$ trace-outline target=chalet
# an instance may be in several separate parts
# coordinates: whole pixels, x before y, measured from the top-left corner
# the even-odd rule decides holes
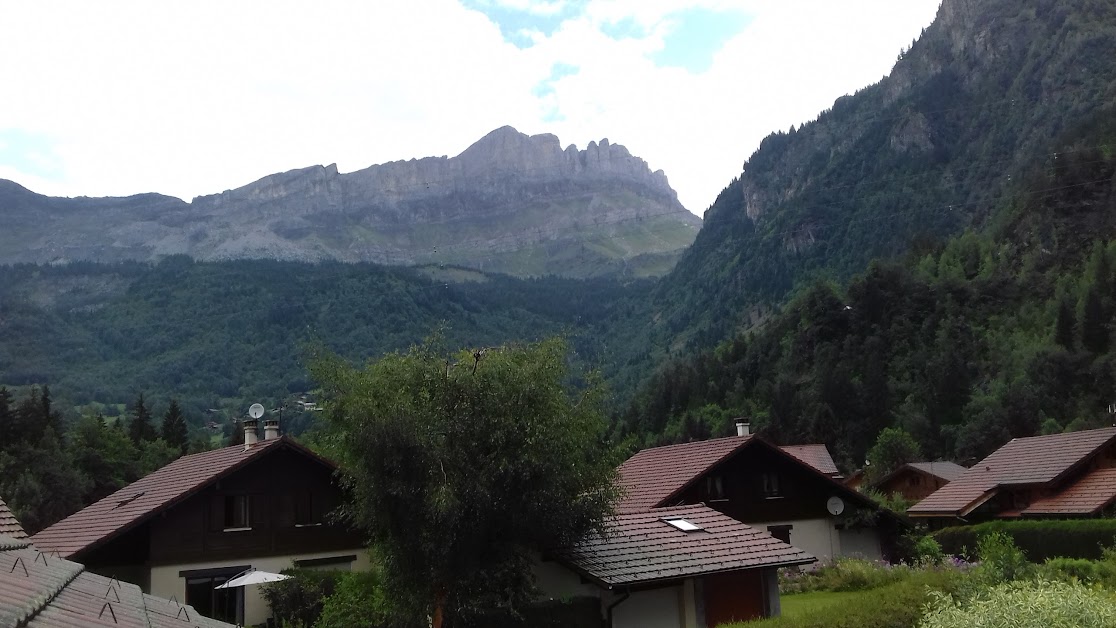
[[[815,558],[802,550],[778,540],[762,530],[748,526],[701,504],[621,514],[610,521],[605,535],[595,535],[536,566],[537,584],[548,596],[559,599],[590,598],[598,599],[600,614],[609,628],[713,628],[724,623],[779,615],[778,568],[813,563]]]
[[[326,515],[340,504],[343,497],[333,478],[335,466],[292,440],[278,435],[278,422],[267,421],[264,440],[257,442],[256,421],[245,421],[245,444],[183,457],[34,535],[31,540],[37,548],[86,565],[91,572],[137,584],[145,593],[180,600],[209,617],[244,624],[265,623],[270,612],[257,587],[214,589],[248,567],[275,572],[299,564],[339,569],[362,568],[368,564],[361,536],[329,520]]]
[[[923,499],[963,474],[967,469],[955,463],[946,461],[936,462],[917,462],[904,464],[873,484],[873,489],[885,495],[899,495],[907,500],[916,501]]]
[[[884,556],[885,542],[900,522],[880,509],[871,499],[847,487],[839,479],[827,452],[829,465],[819,468],[757,436],[742,431],[737,436],[647,449],[637,453],[620,466],[620,483],[626,493],[618,507],[620,514],[631,514],[664,507],[703,504],[736,520],[757,528],[820,559],[841,556],[859,556],[877,560]]]
[[[908,510],[910,516],[929,520],[936,525],[947,525],[951,523],[1026,517],[1088,517],[1102,515],[1116,500],[1116,427],[1084,431],[1014,439]]]

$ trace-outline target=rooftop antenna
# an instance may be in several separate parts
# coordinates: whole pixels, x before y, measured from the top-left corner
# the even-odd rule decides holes
[[[253,403],[250,407],[248,411],[249,416],[254,419],[258,419],[262,417],[265,410],[262,404],[257,403]]]

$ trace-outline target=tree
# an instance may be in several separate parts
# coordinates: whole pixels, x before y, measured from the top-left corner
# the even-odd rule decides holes
[[[1095,354],[1105,353],[1108,349],[1109,337],[1108,322],[1099,290],[1095,284],[1089,286],[1082,301],[1080,322],[1082,345],[1087,349]]]
[[[476,617],[495,610],[517,611],[531,600],[533,591],[531,568],[537,552],[570,545],[602,526],[618,494],[614,481],[617,451],[607,442],[602,390],[596,380],[576,396],[563,387],[568,378],[565,342],[555,339],[536,344],[446,355],[431,342],[403,353],[390,354],[358,370],[334,356],[318,357],[310,368],[326,395],[327,418],[333,430],[332,446],[353,499],[346,512],[368,535],[381,562],[391,597],[412,617],[432,617],[433,628],[454,617]]]
[[[899,428],[886,428],[880,432],[875,444],[868,452],[868,460],[870,464],[867,470],[867,478],[869,483],[877,481],[904,464],[917,461],[921,454],[918,444],[910,434]]]
[[[147,441],[154,440],[157,436],[154,426],[151,423],[151,411],[146,407],[143,393],[140,393],[134,405],[132,412],[132,418],[128,428],[128,433],[134,445],[139,446],[142,442]]]
[[[183,455],[186,453],[189,446],[189,441],[187,427],[185,419],[178,404],[177,400],[172,399],[166,412],[163,418],[161,433],[162,438],[167,444],[178,448]]]
[[[1068,299],[1064,297],[1059,300],[1056,317],[1055,326],[1055,342],[1069,351],[1074,349],[1074,331],[1075,317],[1073,309]]]

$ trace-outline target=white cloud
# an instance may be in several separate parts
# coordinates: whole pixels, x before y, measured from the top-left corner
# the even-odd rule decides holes
[[[712,0],[684,4],[655,0],[593,0],[549,36],[534,31],[535,46],[521,50],[504,39],[497,24],[451,0],[412,2],[221,2],[157,3],[135,0],[106,3],[42,1],[4,3],[5,22],[15,24],[0,41],[0,70],[11,98],[0,99],[0,126],[56,139],[51,154],[63,172],[57,181],[34,177],[11,164],[0,165],[0,175],[46,193],[70,195],[117,195],[157,191],[187,198],[239,186],[272,172],[334,161],[346,172],[389,160],[457,153],[490,130],[508,123],[529,133],[552,132],[569,144],[609,137],[666,171],[685,204],[700,214],[768,132],[810,119],[837,97],[879,79],[932,16],[937,0]],[[656,67],[647,56],[661,47],[671,13],[696,5],[742,9],[754,17],[748,28],[725,44],[706,73]],[[600,31],[601,24],[631,18],[647,31],[645,37],[614,40]],[[562,1],[493,0],[539,14],[562,11]],[[556,62],[580,67],[578,73],[552,81],[553,92],[535,96],[534,87],[549,77]]]

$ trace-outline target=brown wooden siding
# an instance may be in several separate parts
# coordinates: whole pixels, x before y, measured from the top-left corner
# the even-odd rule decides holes
[[[786,460],[782,455],[757,448],[744,455],[734,457],[706,473],[707,477],[721,477],[720,488],[723,497],[713,492],[718,490],[716,484],[701,478],[679,496],[678,502],[688,504],[704,503],[744,523],[821,518],[828,516],[826,505],[828,498],[836,493],[831,483],[800,464]],[[777,495],[769,494],[770,485],[765,487],[764,473],[774,474],[778,478],[779,490]]]

